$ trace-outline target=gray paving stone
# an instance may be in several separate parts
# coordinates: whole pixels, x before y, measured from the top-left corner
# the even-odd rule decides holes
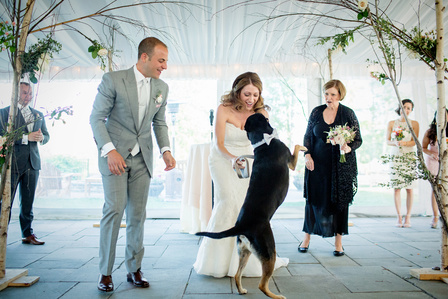
[[[26,268],[33,269],[31,268],[42,269],[53,269],[56,273],[58,269],[77,269],[81,267],[85,264],[86,264],[87,260],[73,259],[65,259],[61,260],[40,260],[33,263],[27,266]]]
[[[96,298],[101,299],[112,298],[114,294],[112,293],[103,293],[97,290],[97,286],[96,282],[91,282],[87,283],[85,282],[81,282],[79,283],[78,283],[61,296],[60,299],[70,299],[89,298],[94,299]],[[116,289],[120,285],[115,285]]]
[[[314,298],[321,298],[321,296],[325,298],[329,294],[333,294],[338,293],[345,294],[349,293],[349,291],[342,282],[333,276],[329,276],[327,275],[323,276],[319,275],[310,275],[308,276],[300,276],[286,277],[279,279],[275,279],[275,282],[282,294],[288,298],[297,298],[302,297],[301,293],[310,294],[314,294]]]
[[[332,298],[337,299],[414,299],[420,299],[433,298],[423,292],[414,292],[381,292],[361,293],[357,293],[343,294],[345,295],[340,294],[336,294],[332,295]]]
[[[60,249],[49,254],[42,258],[42,260],[46,261],[53,260],[63,261],[67,259],[76,260],[86,260],[86,261],[90,260],[92,256],[94,256],[98,254],[98,249],[89,247],[88,248],[84,247],[83,248],[77,247],[72,247],[69,243],[68,247],[60,248]]]
[[[375,245],[357,246],[345,246],[344,244],[344,250],[346,254],[355,259],[358,258],[395,258],[398,256],[397,255],[385,249],[380,246]]]
[[[156,263],[155,268],[167,268],[174,269],[183,268],[187,268],[191,269],[196,259],[198,249],[198,245],[173,245],[168,247],[166,251],[165,251]]]
[[[28,270],[28,276],[39,276],[39,281],[35,284],[39,284],[43,282],[47,283],[51,283],[66,282],[77,283],[73,280],[69,280],[71,281],[64,280],[64,277],[68,276],[73,273],[73,269],[53,269],[31,268],[27,268]],[[89,276],[86,272],[85,274],[84,272],[85,276]],[[95,280],[99,277],[96,275]],[[34,285],[30,287],[28,288],[33,288],[34,286]],[[0,292],[0,298],[1,296],[2,292],[1,294]]]
[[[312,276],[316,275],[327,276],[332,275],[323,265],[319,264],[291,264],[293,265],[288,265],[288,269],[293,276]]]
[[[402,234],[395,232],[388,232],[377,230],[376,233],[367,234],[363,233],[358,234],[364,238],[369,240],[374,243],[391,242],[405,242],[409,240],[409,238],[408,238]]]
[[[395,257],[397,258],[367,258],[353,259],[356,263],[362,266],[381,266],[386,268],[389,267],[415,267],[416,265],[417,264],[413,263],[406,259],[404,259],[400,257]]]
[[[234,286],[233,279],[229,277],[217,278],[212,277],[203,275],[198,275],[193,270],[190,278],[189,283],[185,291],[186,294],[232,294]],[[249,281],[243,277],[243,283]]]
[[[392,292],[405,291],[409,292],[420,291],[416,287],[385,269],[381,267],[372,266],[370,267],[336,267],[326,268],[333,274],[353,293],[374,292]]]
[[[40,282],[40,281],[29,287],[9,287],[1,291],[0,295],[2,299],[32,298],[35,299],[40,298],[51,299],[55,299],[59,298],[75,285],[72,283],[60,283]]]
[[[414,285],[435,298],[441,299],[445,299],[448,298],[448,284],[444,283],[441,281],[422,281],[415,278],[410,278],[409,281]]]
[[[8,268],[27,268],[30,276],[39,276],[41,281],[28,288],[7,288],[0,293],[0,298],[141,298],[206,299],[240,298],[231,277],[219,279],[197,275],[192,268],[200,244],[198,236],[178,232],[180,228],[179,219],[148,219],[145,224],[145,256],[142,263],[142,270],[152,285],[149,289],[138,289],[126,281],[126,269],[124,263],[125,244],[126,240],[125,229],[120,229],[113,274],[116,291],[106,294],[97,291],[96,286],[99,273],[98,266],[98,250],[99,228],[92,227],[98,220],[35,220],[35,232],[47,243],[41,247],[21,244],[19,223],[13,218],[9,229],[6,264]],[[350,234],[342,238],[346,255],[342,257],[333,257],[334,238],[324,238],[312,235],[309,252],[303,255],[296,250],[303,237],[303,219],[273,219],[272,225],[276,241],[277,254],[290,260],[289,266],[277,269],[270,282],[271,291],[291,298],[448,298],[448,285],[440,281],[420,281],[409,274],[410,269],[422,267],[429,268],[439,264],[440,230],[429,229],[430,217],[412,217],[412,228],[402,229],[394,227],[395,218],[379,217],[373,218],[349,217],[353,225],[349,229]],[[242,283],[249,292],[244,298],[267,298],[258,288],[259,278],[244,278]]]
[[[29,265],[39,260],[45,255],[42,254],[34,253],[30,253],[28,254],[24,254],[20,256],[16,255],[6,260],[6,268],[25,268]]]
[[[333,253],[327,253],[329,254],[321,255],[316,255],[316,259],[317,259],[319,263],[325,267],[353,267],[360,266],[354,260],[350,258],[348,254],[344,255],[345,256],[337,257],[333,256]]]

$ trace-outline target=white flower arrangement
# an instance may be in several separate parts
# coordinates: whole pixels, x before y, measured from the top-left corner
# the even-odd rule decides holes
[[[106,49],[103,48],[98,51],[98,55],[103,57],[106,56],[107,56],[108,52]]]
[[[368,5],[368,1],[366,0],[359,0],[358,3],[358,8],[362,11],[364,12]]]

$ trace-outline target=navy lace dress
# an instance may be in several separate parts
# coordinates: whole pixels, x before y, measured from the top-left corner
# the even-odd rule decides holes
[[[314,171],[305,170],[304,191],[304,197],[306,198],[305,217],[303,231],[310,234],[315,234],[324,237],[332,237],[338,234],[348,234],[348,207],[352,202],[357,190],[357,172],[356,155],[355,150],[361,146],[362,142],[358,121],[353,111],[349,108],[340,104],[338,110],[334,123],[330,124],[325,123],[322,115],[327,105],[322,105],[315,108],[311,113],[304,139],[304,144],[309,150],[304,154],[310,154],[314,161]],[[356,136],[354,142],[347,144],[351,147],[352,151],[346,154],[346,158],[347,162],[343,163],[339,162],[340,155],[339,146],[334,146],[326,142],[327,134],[331,127],[347,124],[356,131]]]

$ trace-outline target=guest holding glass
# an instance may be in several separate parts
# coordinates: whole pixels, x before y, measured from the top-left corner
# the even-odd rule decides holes
[[[357,164],[355,150],[361,146],[362,140],[358,120],[353,110],[341,104],[346,94],[346,88],[340,80],[329,80],[323,87],[325,99],[325,104],[318,106],[311,111],[304,139],[304,145],[308,150],[305,154],[304,198],[306,198],[305,215],[303,230],[305,234],[303,241],[299,245],[298,252],[305,253],[309,250],[311,234],[315,234],[324,237],[335,237],[335,244],[334,256],[343,256],[342,235],[348,234],[348,223],[349,207],[357,191]],[[328,133],[333,127],[347,125],[355,131],[354,141],[338,146],[327,142]],[[346,162],[340,163],[341,150],[345,152]]]
[[[429,129],[425,133],[422,142],[422,148],[425,155],[425,162],[427,167],[431,174],[435,176],[438,174],[439,166],[439,145],[437,139],[437,110],[430,125]],[[435,229],[437,226],[439,218],[439,211],[435,197],[433,192],[431,192],[432,202],[433,218],[431,224],[431,228]],[[448,108],[446,111],[446,119],[448,119]],[[448,131],[445,131],[447,138],[448,136]]]
[[[411,171],[415,171],[416,164],[410,168],[408,162],[403,162],[402,159],[398,159],[396,158],[403,155],[405,160],[407,154],[415,152],[416,148],[415,143],[405,119],[403,112],[399,105],[395,111],[399,116],[399,118],[394,120],[389,121],[386,136],[387,145],[391,146],[391,155],[396,157],[392,159],[390,175],[391,182],[394,186],[394,198],[397,215],[398,220],[396,226],[408,228],[411,227],[411,213],[413,201],[413,187],[411,183],[405,181],[402,172],[411,175]],[[401,189],[406,189],[406,210],[407,208],[404,225],[402,221],[401,204]],[[403,99],[402,103],[407,117],[414,110],[414,103],[409,99]],[[419,123],[416,121],[408,118],[411,124],[415,134],[418,138],[419,132]]]
[[[15,118],[14,130],[22,130],[21,138],[15,141],[13,147],[13,153],[11,163],[11,195],[10,208],[12,207],[15,196],[17,190],[19,190],[20,208],[19,220],[21,229],[23,244],[38,245],[44,245],[45,242],[37,238],[33,231],[32,224],[34,218],[33,207],[39,175],[41,167],[41,159],[38,145],[44,145],[49,141],[50,137],[46,125],[44,115],[30,106],[33,96],[33,88],[28,82],[20,82],[18,106],[18,112]],[[10,110],[10,106],[0,109],[0,135],[5,136],[7,132],[8,122]],[[0,211],[2,201],[0,197]],[[10,212],[8,223],[11,217]]]

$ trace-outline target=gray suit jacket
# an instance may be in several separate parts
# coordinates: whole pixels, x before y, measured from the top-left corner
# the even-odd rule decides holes
[[[152,178],[153,162],[151,124],[152,124],[157,143],[160,149],[169,145],[168,127],[166,123],[165,116],[168,92],[168,85],[160,79],[151,79],[151,86],[149,106],[140,128],[138,121],[138,96],[137,85],[133,68],[129,68],[131,69],[107,73],[103,75],[102,81],[98,88],[98,93],[95,99],[92,112],[90,116],[90,122],[95,140],[98,148],[99,170],[104,175],[111,175],[107,163],[107,158],[101,156],[101,148],[109,142],[112,142],[119,154],[126,159],[137,142],[139,143],[140,149],[149,172]],[[161,94],[163,99],[161,103],[156,103],[156,97]]]
[[[21,171],[26,169],[24,169],[29,158],[31,165],[34,170],[41,170],[41,161],[37,142],[29,140],[27,145],[22,144],[22,138],[20,138],[15,141],[14,146],[12,165]],[[30,109],[36,120],[33,125],[33,132],[38,131],[40,128],[44,138],[41,144],[46,144],[50,138],[45,122],[44,115],[40,112],[30,107]],[[0,135],[2,136],[6,133],[7,129],[6,125],[9,117],[10,106],[0,109]],[[15,129],[21,128],[24,134],[30,133],[23,117],[21,112],[18,112],[15,121]]]

